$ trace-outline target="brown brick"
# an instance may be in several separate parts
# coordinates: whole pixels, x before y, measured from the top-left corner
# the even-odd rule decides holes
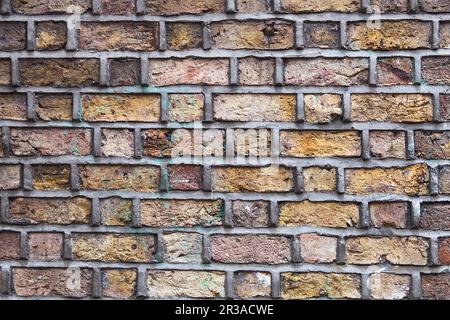
[[[223,200],[157,200],[141,200],[141,219],[142,225],[150,227],[192,227],[197,226],[210,227],[221,226],[224,207]]]
[[[38,22],[36,25],[36,50],[61,50],[65,48],[67,41],[67,26],[65,22],[59,21],[47,21],[43,22]]]
[[[131,15],[135,13],[136,11],[136,7],[135,0],[100,0],[100,7],[99,14],[106,15]]]
[[[27,120],[27,97],[25,94],[13,93],[0,93],[0,120]]]
[[[178,22],[171,23],[166,23],[166,30],[167,46],[169,50],[180,50],[197,49],[202,48],[203,44],[203,25],[200,23]]]
[[[450,203],[446,202],[430,202],[426,203],[422,203],[421,208],[420,224],[420,228],[426,229],[437,230],[450,230]]]
[[[295,58],[285,59],[284,78],[285,84],[289,85],[312,86],[342,86],[363,85],[368,83],[368,74],[369,64],[367,58],[326,58],[321,57],[317,58]]]
[[[217,192],[288,192],[293,190],[294,184],[294,174],[292,168],[284,167],[274,167],[270,166],[268,167],[213,167],[211,179],[212,183],[212,191]]]
[[[438,274],[421,274],[421,278],[422,296],[424,299],[437,300],[450,300],[450,273],[445,272]]]
[[[448,238],[439,238],[438,249],[438,256],[439,264],[444,265],[449,265],[450,263],[450,238],[446,237]]]
[[[238,298],[250,299],[255,298],[267,298],[271,297],[271,283],[272,281],[270,272],[247,272],[243,271],[234,273],[234,289],[235,293]]]
[[[111,122],[125,121],[130,122],[155,122],[159,121],[160,113],[160,96],[152,94],[87,94],[82,96],[82,102],[83,118],[85,121],[96,122],[106,121]]]
[[[91,269],[81,268],[12,268],[13,278],[13,286],[14,290],[18,296],[27,297],[57,297],[80,298],[87,297],[91,294],[92,288],[92,281],[93,273]]]
[[[331,192],[336,190],[337,179],[337,175],[336,168],[328,167],[310,167],[306,168],[303,168],[302,175],[303,175],[304,189],[305,192]]]
[[[305,118],[306,122],[311,123],[316,123],[323,124],[332,122],[336,121],[340,119],[342,115],[342,96],[338,94],[305,94],[304,97],[304,110]]]
[[[117,299],[127,299],[135,296],[137,288],[137,273],[135,269],[102,269],[102,280],[103,294],[105,297]]]
[[[156,241],[154,235],[140,234],[124,234],[96,233],[72,233],[72,255],[74,260],[87,261],[118,262],[139,262],[143,263],[153,262],[156,248]]]
[[[137,21],[110,21],[106,22],[82,22],[79,34],[79,43],[80,49],[85,50],[108,51],[154,51],[158,49],[159,45],[159,30],[158,26],[155,22]]]
[[[224,21],[211,23],[212,36],[213,40],[212,44],[213,48],[227,49],[277,50],[293,48],[294,43],[294,23],[282,20],[263,20],[265,21],[252,20],[242,21]]]
[[[5,164],[1,164],[0,167],[0,190],[11,190],[20,188],[21,184],[22,174],[22,170],[21,165]]]
[[[311,233],[309,234],[303,234],[299,236],[300,246],[300,251],[302,260],[306,263],[329,263],[334,262],[337,256],[337,237],[325,236],[317,234]]]
[[[401,275],[386,273],[376,273],[369,276],[371,297],[374,299],[393,300],[406,299],[410,296],[411,284],[411,275]]]
[[[210,236],[211,248],[211,257],[212,261],[220,263],[251,263],[278,264],[287,263],[291,261],[290,243],[289,238],[282,236],[258,235],[234,235],[216,234]]]
[[[70,187],[70,165],[32,165],[32,185],[35,190],[68,190]]]
[[[421,3],[421,7],[423,11],[428,12],[434,13],[441,12],[450,12],[450,3],[446,0],[422,0]]]
[[[440,114],[444,122],[445,121],[450,121],[450,94],[441,94],[440,97]]]
[[[450,56],[435,56],[433,57],[422,57],[422,79],[425,84],[434,85],[450,85]]]
[[[408,203],[404,202],[371,202],[369,208],[370,206],[370,221],[372,226],[376,228],[390,228],[403,229],[407,227],[408,221]]]
[[[151,15],[168,15],[191,14],[199,14],[206,13],[225,12],[225,5],[224,1],[220,0],[186,0],[181,2],[177,0],[145,0],[148,11]]]
[[[83,197],[75,197],[73,198],[15,198],[10,200],[10,213],[12,221],[22,224],[41,224],[39,223],[52,224],[68,225],[71,224],[88,224],[91,212],[91,200]]]
[[[173,233],[164,234],[162,239],[164,247],[164,262],[169,263],[202,263],[203,239],[203,235],[198,233],[175,232]]]
[[[8,59],[0,59],[0,86],[7,86],[11,84],[11,61]]]
[[[239,83],[242,85],[274,85],[275,65],[275,60],[272,58],[245,57],[238,60],[239,62],[238,66],[239,70]]]
[[[99,83],[99,77],[100,67],[98,59],[75,59],[63,58],[61,59],[19,59],[20,67],[20,81],[22,85],[29,86],[43,86],[66,87],[72,87],[96,85]]]
[[[0,234],[0,244],[1,242],[0,251],[0,261],[7,260],[20,259],[20,239],[21,237],[19,232],[1,231]]]
[[[229,62],[228,59],[194,58],[187,58],[157,59],[151,59],[150,64],[150,76],[152,84],[158,86],[164,86],[181,84],[204,85],[228,85]]]
[[[214,106],[214,118],[218,121],[295,121],[295,116],[296,96],[291,94],[219,94],[214,96],[213,100]]]
[[[151,298],[225,298],[225,272],[214,271],[182,270],[149,270],[147,279],[148,293]]]
[[[187,122],[202,121],[204,114],[204,98],[203,94],[170,94],[168,98],[169,100],[168,112],[169,116],[169,121],[176,122]]]
[[[6,150],[4,150],[3,142],[1,140],[0,142],[0,157],[4,157],[6,153]],[[2,130],[0,127],[0,138],[3,134]]]
[[[358,203],[344,202],[312,202],[308,200],[297,202],[279,202],[279,226],[296,226],[307,225],[340,228],[355,227],[359,222],[359,213],[360,209]]]
[[[0,51],[14,51],[25,50],[27,46],[27,41],[26,43],[27,35],[27,28],[25,22],[5,22],[0,22]]]
[[[415,152],[417,157],[425,159],[439,159],[443,160],[450,159],[450,131],[415,131]]]
[[[448,22],[441,22],[440,25],[440,47],[443,48],[450,48],[450,23]]]
[[[271,155],[272,136],[272,132],[270,129],[260,128],[258,129],[239,129],[233,130],[234,148],[235,155],[239,157],[267,157]]]
[[[327,48],[336,49],[340,47],[340,30],[339,23],[329,22],[305,22],[303,26],[304,39],[304,43],[305,47],[310,48]]]
[[[271,10],[269,1],[265,0],[236,0],[236,6],[237,12],[242,13],[255,13],[270,12]]]
[[[101,224],[108,226],[125,226],[129,225],[132,221],[133,213],[133,205],[131,200],[115,197],[109,198],[101,199],[99,205],[99,209],[101,217]]]
[[[232,219],[234,227],[257,228],[270,227],[270,203],[267,201],[239,201],[233,201],[232,208]]]
[[[10,138],[11,150],[14,155],[21,156],[31,156],[35,155],[44,156],[59,156],[66,155],[83,156],[91,154],[91,138],[92,140],[91,130],[87,129],[57,128],[13,128],[10,132],[11,137]]]
[[[357,122],[381,121],[398,122],[410,122],[414,123],[432,121],[433,109],[432,97],[427,94],[392,94],[384,93],[382,94],[352,94],[351,99],[352,108],[351,115],[351,120]]]
[[[343,12],[347,13],[356,12],[360,10],[361,0],[325,0],[321,1],[299,0],[281,0],[282,8],[288,12],[296,13],[311,12],[324,12],[328,11],[335,12]]]
[[[139,85],[141,80],[141,74],[140,63],[141,65],[140,59],[134,58],[121,58],[117,59],[108,59],[109,83],[110,86],[128,86]]]
[[[442,194],[450,194],[450,166],[444,166],[439,168],[439,192]]]
[[[60,233],[28,233],[28,246],[29,258],[30,260],[47,261],[54,261],[61,260],[63,251],[63,246],[64,234]]]
[[[408,12],[409,10],[409,1],[407,0],[394,0],[396,1],[388,0],[371,0],[371,5],[381,12],[382,13],[391,13]]]
[[[156,166],[133,165],[106,165],[101,164],[97,165],[83,165],[79,166],[81,185],[81,189],[86,190],[124,190],[140,192],[156,192],[159,188],[160,168]]]
[[[377,84],[382,86],[401,85],[414,84],[414,65],[413,58],[405,57],[387,57],[385,58],[379,58],[377,61]]]
[[[134,134],[133,130],[125,129],[101,129],[101,152],[103,156],[110,157],[123,157],[130,158],[134,156]]]
[[[33,15],[46,14],[81,14],[87,12],[91,7],[91,0],[33,0],[29,1],[17,0],[11,0],[11,6],[14,13],[23,14]]]
[[[328,273],[311,272],[307,273],[281,273],[281,297],[284,299],[304,299],[325,297],[335,299],[356,299],[361,297],[361,280],[359,275],[336,273]]]
[[[346,258],[348,264],[366,265],[383,263],[387,262],[396,265],[411,265],[422,266],[427,264],[429,244],[428,239],[419,237],[376,237],[361,236],[357,237],[346,238]]]
[[[203,187],[203,167],[194,165],[170,165],[168,170],[169,178],[170,190],[182,190],[186,191],[191,190],[201,190]]]
[[[37,94],[36,97],[36,102],[35,111],[38,119],[46,121],[72,121],[72,96],[69,94]]]
[[[402,131],[370,131],[370,137],[369,144],[370,148],[371,156],[378,159],[384,159],[391,158],[406,159],[406,133]]]
[[[412,49],[431,48],[432,32],[432,23],[427,21],[421,21],[407,20],[395,21],[385,20],[380,22],[380,27],[374,28],[368,25],[367,21],[359,22],[349,22],[347,29],[347,38],[346,47],[351,50],[401,50]]]

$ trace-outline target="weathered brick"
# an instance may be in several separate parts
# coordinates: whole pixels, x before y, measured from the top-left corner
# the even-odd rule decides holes
[[[197,49],[202,48],[203,44],[203,25],[200,23],[178,22],[174,22],[166,24],[166,32],[167,46],[169,50],[180,50]]]
[[[421,208],[420,224],[420,228],[426,229],[437,230],[450,230],[450,203],[446,202],[430,202],[426,203],[422,203]]]
[[[264,128],[258,129],[239,129],[233,130],[234,152],[236,156],[241,157],[267,157],[271,155],[272,135],[272,131]]]
[[[44,156],[57,156],[68,155],[83,156],[91,154],[91,141],[92,137],[91,130],[87,129],[57,128],[13,128],[10,132],[10,140],[11,150],[14,155],[21,156],[31,156],[35,155]]]
[[[64,234],[60,233],[39,233],[28,233],[28,246],[29,258],[30,260],[47,261],[54,261],[61,260],[63,251],[63,246]]]
[[[421,280],[422,296],[424,299],[437,300],[450,300],[450,273],[445,272],[438,274],[421,274]]]
[[[291,226],[308,225],[328,227],[339,228],[355,227],[359,222],[359,206],[357,203],[343,202],[313,202],[306,200],[305,201],[295,202],[281,202],[279,205],[279,226]]]
[[[8,59],[0,59],[0,86],[7,86],[11,84],[11,61]]]
[[[215,234],[210,236],[211,249],[211,259],[216,262],[223,263],[251,263],[280,264],[287,263],[291,261],[290,243],[289,238],[283,236],[259,235],[243,235]]]
[[[1,164],[0,167],[0,190],[11,190],[20,188],[21,184],[22,174],[22,170],[21,165],[7,164]]]
[[[27,120],[27,97],[25,94],[13,93],[0,93],[0,120]]]
[[[234,273],[234,290],[237,297],[246,299],[257,298],[267,298],[271,296],[271,283],[272,281],[270,272],[247,272],[243,271]]]
[[[421,3],[421,7],[423,11],[428,12],[434,13],[441,12],[450,12],[450,3],[446,0],[422,0]]]
[[[379,58],[377,61],[377,84],[382,86],[401,85],[414,84],[414,63],[412,58],[406,57],[387,57],[385,58]]]
[[[210,227],[221,226],[224,207],[223,200],[141,200],[141,219],[142,225],[152,227],[192,227],[197,226]]]
[[[444,122],[445,121],[450,121],[450,95],[446,94],[441,94],[440,97],[440,114]]]
[[[138,234],[120,234],[98,233],[72,233],[72,255],[74,260],[87,261],[118,262],[153,262],[154,258],[153,256],[156,250],[156,241],[154,235]]]
[[[135,21],[109,21],[107,22],[82,22],[79,34],[79,41],[80,49],[86,50],[109,51],[122,51],[126,50],[133,51],[153,51],[158,49],[159,45],[159,30],[158,26],[155,22]]]
[[[49,224],[58,224],[62,225],[77,224],[88,224],[91,212],[91,200],[83,197],[75,197],[73,198],[15,198],[10,200],[10,209],[11,221],[22,224],[38,224],[42,223]]]
[[[360,276],[351,274],[330,273],[311,272],[307,273],[281,273],[281,297],[284,299],[304,299],[324,297],[335,299],[342,299],[346,298],[351,299],[356,299],[361,297],[361,281]]]
[[[243,49],[266,50],[279,50],[292,48],[294,44],[294,23],[282,20],[268,20],[260,21],[256,20],[238,21],[224,21],[211,23],[212,36],[213,40],[212,45],[214,48],[227,49]]]
[[[214,96],[213,100],[214,108],[214,118],[219,121],[295,121],[295,114],[296,96],[291,94],[219,94]]]
[[[344,12],[348,13],[360,11],[361,0],[325,0],[321,1],[299,0],[281,0],[282,8],[288,12],[298,13],[309,12],[324,12],[328,11],[335,12]]]
[[[36,115],[39,120],[50,121],[68,121],[72,120],[72,96],[69,94],[37,94],[36,97],[36,102],[35,109]]]
[[[135,13],[136,9],[136,7],[135,0],[100,0],[100,3],[99,14],[106,15],[130,15]]]
[[[206,13],[225,12],[225,5],[224,1],[220,0],[189,0],[180,2],[176,0],[145,0],[146,5],[149,13],[153,15],[168,15],[191,14],[199,14]]]
[[[102,269],[102,278],[103,296],[116,299],[127,299],[132,297],[135,295],[137,288],[137,273],[135,269]]]
[[[91,7],[91,0],[34,0],[30,1],[16,0],[11,0],[11,5],[13,12],[20,14],[36,15],[41,14],[81,14],[87,12]]]
[[[357,122],[381,121],[400,122],[423,122],[432,121],[433,109],[432,97],[427,94],[392,94],[384,93],[382,94],[352,94],[351,99],[351,120]]]
[[[171,263],[202,263],[203,239],[202,234],[196,233],[188,233],[177,232],[173,233],[163,234],[164,256],[164,262]]]
[[[431,48],[432,30],[432,23],[427,21],[402,20],[396,21],[385,20],[380,22],[380,28],[374,28],[368,25],[367,21],[357,22],[349,22],[347,29],[347,38],[346,47],[351,50],[401,50],[412,49]]]
[[[407,227],[408,221],[408,203],[404,202],[373,202],[369,204],[370,212],[370,221],[372,226],[376,228],[383,228],[387,227],[390,228],[403,229]]]
[[[435,56],[433,57],[422,57],[422,79],[426,84],[435,85],[450,85],[450,56]]]
[[[169,102],[168,111],[168,120],[172,122],[187,122],[202,121],[204,116],[204,98],[203,94],[170,94],[168,98]]]
[[[196,270],[192,271],[188,270],[152,270],[148,272],[147,283],[148,293],[151,298],[225,298],[225,273],[218,271],[200,271]]]
[[[438,247],[438,258],[439,264],[444,265],[449,265],[450,263],[450,238],[446,237],[447,238],[439,238]]]
[[[268,167],[213,167],[211,177],[212,191],[217,192],[288,192],[293,190],[294,184],[293,168],[283,167],[276,167],[270,166]]]
[[[20,259],[20,237],[21,239],[20,233],[16,232],[4,231],[0,231],[0,243],[2,244],[0,247],[0,260],[7,260]]]
[[[439,29],[440,35],[440,47],[443,48],[450,48],[450,23],[448,22],[441,22],[440,25],[440,31]]]
[[[19,59],[20,65],[20,81],[22,85],[29,86],[43,86],[66,87],[72,87],[96,85],[99,83],[99,77],[100,67],[98,59],[71,59],[67,58],[55,59],[30,59]]]
[[[340,47],[340,30],[339,23],[329,22],[307,22],[303,24],[304,42],[305,47],[310,48],[331,48],[335,49]]]
[[[229,59],[191,58],[173,58],[171,59],[151,59],[150,64],[150,76],[152,84],[158,86],[164,86],[181,84],[214,85],[228,85],[229,81],[228,77],[229,69]]]
[[[101,217],[101,224],[108,226],[125,226],[129,225],[132,221],[133,213],[133,205],[131,200],[115,197],[109,198],[101,199],[99,205],[99,209]]]
[[[81,165],[79,167],[81,184],[80,187],[84,190],[126,190],[140,192],[154,192],[158,190],[159,186],[160,168],[156,166],[134,165]]]
[[[307,263],[330,263],[336,260],[337,254],[337,237],[325,236],[317,234],[311,233],[309,234],[303,234],[299,236],[300,246],[300,251],[302,260]]]
[[[245,57],[238,60],[239,62],[238,66],[239,70],[239,83],[242,85],[274,85],[275,65],[275,60],[272,58]]]
[[[411,276],[407,275],[402,275],[386,273],[376,273],[369,276],[371,297],[374,299],[393,300],[406,299],[410,296],[411,284]]]
[[[369,64],[367,58],[326,58],[320,57],[318,58],[295,58],[285,59],[284,74],[284,78],[285,84],[290,85],[313,86],[342,86],[363,85],[368,83],[368,74]]]
[[[0,22],[0,51],[17,51],[26,49],[27,45],[26,38],[27,40],[27,28],[25,22],[5,22]]]
[[[363,265],[383,263],[387,262],[396,265],[411,265],[422,266],[427,264],[429,244],[428,239],[419,237],[377,237],[360,236],[347,238],[346,243],[346,258],[348,264],[352,264]]]
[[[342,115],[342,96],[338,94],[306,94],[304,97],[304,110],[305,118],[306,122],[311,123],[316,123],[323,124],[332,122],[336,121],[340,119]]]
[[[409,10],[409,1],[407,0],[394,0],[396,1],[388,0],[371,0],[371,3],[372,7],[382,13],[389,13],[408,12]]]
[[[32,185],[35,190],[68,190],[70,187],[70,165],[32,165]]]
[[[159,121],[160,113],[160,96],[152,94],[87,94],[82,96],[82,103],[83,117],[84,121],[97,122],[105,121],[110,122],[126,121],[133,122],[155,122]]]
[[[12,268],[13,278],[13,286],[14,290],[18,296],[27,297],[55,297],[59,296],[71,298],[79,298],[88,297],[92,291],[92,280],[93,274],[92,269],[82,268]]]
[[[134,156],[134,131],[127,129],[102,129],[101,134],[101,152],[103,156],[110,157],[123,157],[130,158]]]
[[[140,59],[134,58],[120,58],[118,59],[108,59],[109,83],[110,86],[128,86],[139,85],[141,80]]]
[[[168,169],[169,178],[170,190],[201,190],[203,187],[203,170],[202,166],[190,165],[170,165]]]
[[[232,219],[234,227],[256,228],[269,227],[270,225],[270,203],[267,201],[242,201],[238,200],[233,202],[232,207]]]
[[[441,159],[443,160],[450,159],[450,131],[415,131],[415,152],[417,157],[425,159]]]
[[[369,144],[371,156],[375,158],[382,159],[392,158],[405,159],[406,157],[406,133],[402,131],[371,131],[370,133]]]
[[[47,21],[43,22],[38,22],[36,25],[36,50],[57,50],[64,49],[66,45],[67,41],[67,26],[65,22],[57,21]]]
[[[401,194],[406,194],[411,196],[424,195],[428,194],[429,174],[428,166],[425,164],[416,164],[405,167],[395,168],[359,168],[346,170],[346,192],[352,194],[388,193]]]
[[[269,1],[265,0],[236,0],[236,6],[237,12],[242,13],[255,13],[270,12],[271,10],[270,6]]]
[[[336,190],[337,179],[337,175],[336,168],[328,167],[310,167],[306,168],[303,168],[302,172],[305,192],[330,192]]]
[[[439,192],[443,194],[450,194],[450,166],[444,166],[439,168]]]
[[[1,140],[0,145],[0,157],[4,157],[6,153],[6,151],[4,149],[3,143]],[[0,137],[1,137],[3,133],[2,134],[2,130],[0,127]]]

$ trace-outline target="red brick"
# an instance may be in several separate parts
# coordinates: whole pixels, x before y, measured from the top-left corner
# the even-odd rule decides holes
[[[421,208],[420,228],[426,229],[439,230],[450,230],[450,203],[446,202],[429,202],[427,203],[422,203]]]
[[[433,57],[422,57],[422,80],[426,83],[432,85],[450,85],[450,56],[435,56]]]
[[[446,160],[450,159],[450,131],[415,131],[415,152],[418,157],[425,159]]]
[[[373,227],[378,228],[390,227],[391,228],[403,229],[407,227],[408,219],[408,212],[409,210],[407,202],[371,202],[369,208],[370,206],[370,220]]]
[[[232,208],[232,219],[234,227],[257,228],[270,227],[270,203],[267,201],[239,201],[233,201]]]
[[[201,190],[203,186],[203,166],[187,165],[170,165],[168,172],[169,176],[170,190],[182,190],[186,191],[189,190]]]
[[[444,265],[449,265],[450,263],[450,238],[439,238],[438,249],[438,256],[439,264]]]
[[[0,251],[0,260],[11,260],[16,259],[16,260],[20,259],[20,237],[21,239],[20,233],[16,232],[2,231],[0,233],[0,244],[1,242]]]
[[[136,7],[135,0],[100,0],[100,7],[99,14],[106,15],[130,15],[135,13],[136,9]]]
[[[445,272],[438,274],[421,274],[421,278],[422,296],[424,299],[437,300],[450,300],[450,273]]]
[[[414,63],[412,58],[404,57],[388,57],[386,58],[379,58],[377,61],[377,84],[385,86],[398,85],[405,85],[414,83]]]
[[[176,0],[145,0],[146,5],[148,12],[152,15],[168,15],[191,14],[199,14],[206,13],[225,12],[225,5],[224,1],[220,0],[186,0],[181,2]]]
[[[61,233],[28,233],[28,244],[29,258],[30,260],[47,261],[56,261],[61,259],[63,252],[63,243],[64,235]]]

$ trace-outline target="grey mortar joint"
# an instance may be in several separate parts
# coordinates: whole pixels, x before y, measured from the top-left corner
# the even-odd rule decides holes
[[[271,271],[271,294],[272,298],[277,299],[281,297],[281,286],[280,273],[275,271]]]
[[[98,127],[94,127],[93,130],[93,153],[94,157],[100,157],[102,156],[101,147],[102,134],[101,133],[101,128]]]
[[[1,196],[0,209],[0,223],[7,223],[9,219],[9,200],[8,196],[4,195]]]
[[[284,83],[284,71],[283,58],[279,57],[278,56],[275,60],[275,85],[280,86],[282,86]]]
[[[295,235],[290,237],[291,243],[291,252],[292,262],[295,263],[301,263],[302,261],[301,254],[300,243],[299,239],[297,235]]]
[[[68,20],[67,25],[67,37],[66,50],[69,51],[76,51],[78,48],[79,32],[80,22],[75,20]]]
[[[104,56],[101,56],[100,59],[100,86],[101,86],[105,87],[109,85],[109,67],[108,58]]]
[[[12,10],[11,5],[11,0],[2,0],[1,3],[1,14],[3,14],[7,15],[11,14]]]
[[[237,12],[235,0],[226,0],[226,12],[232,14],[232,13],[236,13]]]
[[[352,122],[351,121],[351,112],[352,114],[351,107],[351,95],[348,91],[343,93],[343,112],[342,121],[346,123]]]
[[[421,210],[421,205],[420,201],[416,200],[412,200],[411,205],[411,211],[410,215],[411,223],[411,227],[412,229],[416,229],[420,228]]]
[[[167,37],[166,22],[164,21],[160,21],[159,24],[159,50],[162,51],[168,50],[167,49]]]
[[[230,228],[234,227],[233,219],[233,215],[232,211],[233,209],[233,205],[232,201],[228,200],[226,200],[224,201],[224,205],[223,222],[224,228]]]
[[[225,285],[225,295],[227,299],[233,299],[235,298],[234,285],[234,271],[228,271],[226,272]]]
[[[421,297],[421,289],[422,291],[421,284],[421,276],[420,272],[413,272],[411,276],[411,297],[414,299],[420,299]]]
[[[435,196],[437,196],[439,193],[439,168],[437,167],[432,167],[429,169],[430,175],[430,180],[429,189],[430,195]]]
[[[8,295],[11,291],[11,272],[10,268],[6,267],[7,266],[2,266],[0,269],[1,280],[0,283],[1,284],[0,289],[0,293]]]
[[[441,115],[440,106],[440,93],[438,92],[434,93],[433,94],[433,121],[436,122],[442,122],[443,120]]]
[[[161,97],[160,116],[160,122],[165,123],[167,123],[169,120],[169,101],[168,94],[164,92],[162,92],[160,97]]]
[[[212,94],[209,90],[204,92],[204,100],[205,98],[204,105],[204,121],[207,122],[213,122],[214,120],[214,118],[213,113],[214,115],[213,106],[213,96]]]
[[[270,225],[272,227],[277,227],[279,224],[279,209],[278,202],[275,200],[271,200],[270,203]]]
[[[371,156],[370,143],[370,135],[369,130],[362,130],[361,134],[362,146],[362,156],[364,160],[370,160]]]
[[[31,20],[30,19],[27,23],[27,50],[32,51],[36,49],[36,31],[35,21]]]
[[[370,11],[371,4],[371,0],[362,0],[361,6],[362,12],[367,13]]]
[[[340,167],[338,168],[337,169],[337,193],[340,194],[344,194],[345,192],[345,169]]]
[[[414,13],[418,12],[420,8],[419,7],[419,0],[409,0],[409,10]]]
[[[339,237],[337,242],[336,253],[336,264],[341,265],[345,265],[346,263],[346,242],[344,237]]]
[[[136,296],[139,298],[146,298],[148,297],[147,282],[147,275],[148,277],[147,270],[145,269],[139,269],[138,273],[137,282],[137,289]]]
[[[359,220],[360,220],[359,224],[360,228],[365,229],[369,228],[370,226],[370,206],[368,201],[362,201],[359,210]]]
[[[296,102],[296,122],[303,123],[305,120],[304,101],[304,94],[302,93],[297,93]]]
[[[419,56],[415,56],[417,57],[414,57],[414,72],[415,84],[420,85],[421,85],[422,79],[421,69],[422,67],[422,63],[421,59],[423,59]]]
[[[164,242],[163,233],[162,231],[158,231],[156,235],[156,251],[154,256],[155,262],[160,263],[162,263],[164,260]]]
[[[11,59],[11,84],[13,87],[17,87],[21,85],[20,82],[20,71],[19,58],[16,56],[12,56]]]
[[[138,228],[142,227],[141,216],[141,212],[140,199],[138,198],[134,198],[132,201],[133,211],[132,220],[131,225],[132,223],[132,227]]]
[[[282,7],[281,0],[273,0],[273,9],[274,13],[283,13],[283,11],[284,11]]]
[[[341,20],[340,23],[340,46],[343,50],[344,49],[347,47],[347,21],[343,20]]]
[[[72,121],[78,122],[81,121],[82,117],[82,108],[81,95],[79,91],[76,91],[72,93]]]
[[[29,259],[29,252],[28,239],[28,235],[27,231],[21,231],[20,234],[20,257],[22,260],[26,260]]]
[[[207,21],[203,23],[203,49],[206,50],[210,50],[212,46],[213,38],[211,28],[211,22],[209,21]]]
[[[92,288],[92,297],[97,299],[102,297],[103,296],[102,276],[101,271],[99,268],[95,268],[93,269]]]
[[[8,127],[2,127],[1,134],[1,142],[3,145],[3,151],[5,156],[9,156],[11,155],[10,138],[10,128]]]
[[[69,231],[65,231],[64,234],[63,253],[63,258],[66,260],[72,260],[72,248],[71,241],[72,243],[71,235]]]
[[[238,72],[239,74],[238,67],[238,59],[235,57],[230,57],[229,79],[230,86],[231,85],[238,85],[239,81],[239,79]]]
[[[205,234],[203,234],[202,237],[202,255],[201,253],[202,259],[202,263],[205,264],[210,264],[211,262],[211,246],[209,236]]]
[[[75,191],[79,191],[80,189],[80,182],[79,169],[77,164],[73,163],[71,164],[70,173],[70,180],[71,190]]]
[[[374,86],[378,85],[377,84],[377,76],[378,78],[377,71],[377,57],[375,54],[371,54],[369,57],[369,85]]]
[[[429,264],[431,264],[433,266],[437,266],[439,265],[438,250],[438,238],[436,237],[431,237],[429,241],[430,241],[429,254]]]
[[[440,29],[439,20],[435,20],[437,19],[433,20],[433,28],[432,49],[439,49],[440,45]]]
[[[415,152],[415,135],[413,130],[408,130],[406,133],[406,141],[407,155],[407,159],[412,160],[416,159]]]
[[[294,190],[295,192],[300,194],[305,192],[304,180],[303,176],[303,167],[295,167],[294,170],[294,176],[295,174],[294,181]]]
[[[149,86],[150,81],[149,80],[149,59],[148,55],[145,55],[140,58],[141,60],[141,64],[140,68],[141,72],[141,85],[147,87],[145,86]]]
[[[23,167],[23,189],[26,191],[31,191],[33,190],[32,173],[32,168],[30,164],[24,164]]]
[[[361,298],[366,300],[369,299],[370,299],[370,278],[368,274],[367,273],[363,273],[362,275],[361,273]]]
[[[33,92],[28,92],[27,95],[27,119],[31,121],[35,121],[36,119],[36,113],[35,109],[36,105],[36,100],[35,93]]]
[[[146,7],[145,0],[136,0],[136,14],[139,15],[145,15],[147,10]]]
[[[203,168],[203,191],[210,192],[212,191],[212,183],[211,178],[212,170],[210,166],[208,165],[204,165]]]
[[[101,221],[102,219],[100,209],[100,202],[98,197],[93,197],[91,203],[91,210],[90,225],[93,227],[97,227],[101,225]]]
[[[92,0],[92,14],[95,15],[100,15],[101,13],[101,0]]]
[[[303,49],[305,48],[304,39],[304,24],[303,20],[300,20],[295,22],[295,48],[298,49]]]
[[[235,156],[234,134],[234,130],[230,128],[227,128],[226,131],[225,143],[226,157],[226,162],[232,164],[230,163],[234,163],[235,159],[234,154]]]
[[[160,192],[168,192],[170,191],[169,174],[167,164],[161,164],[160,169]]]
[[[142,157],[143,152],[142,147],[142,136],[141,129],[139,128],[135,128],[134,131],[134,157],[137,159],[141,159]]]

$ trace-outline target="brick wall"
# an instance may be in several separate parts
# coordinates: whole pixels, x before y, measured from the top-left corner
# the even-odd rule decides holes
[[[267,297],[287,299],[329,298],[368,299],[450,299],[450,125],[450,1],[446,0],[194,0],[2,0],[0,22],[0,201],[0,297],[131,298],[242,298]]]

